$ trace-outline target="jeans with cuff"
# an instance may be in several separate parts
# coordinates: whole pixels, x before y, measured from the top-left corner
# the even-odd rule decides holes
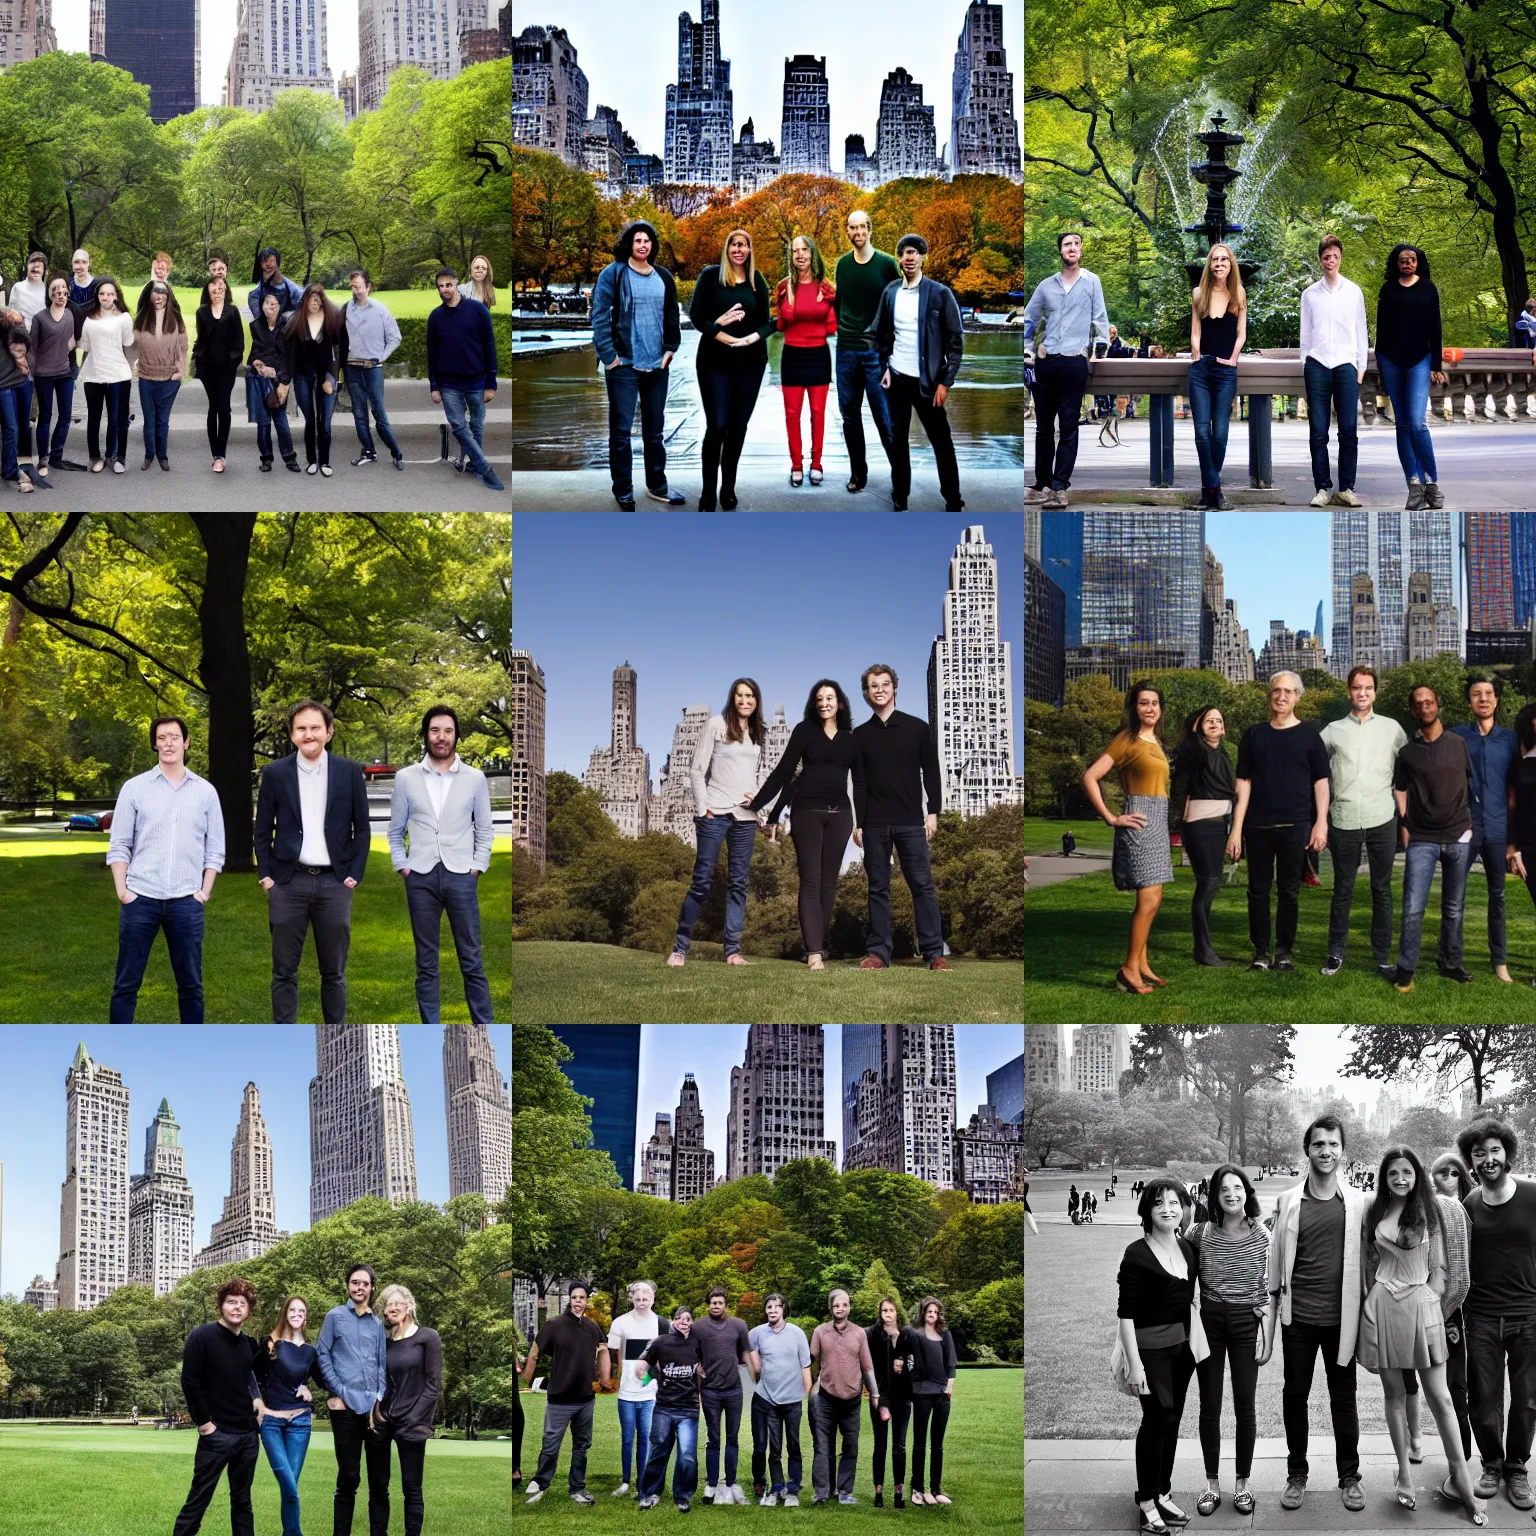
[[[746,911],[751,857],[757,829],[756,819],[739,820],[727,813],[694,817],[697,851],[690,886],[682,905],[674,942],[674,952],[687,956],[692,931],[710,892],[722,843],[728,846],[728,886],[724,930],[724,955],[740,953]]]
[[[401,451],[392,432],[384,403],[384,379],[382,366],[363,367],[347,364],[347,379],[354,421],[362,450],[365,454],[375,454],[375,449],[369,426],[369,413],[371,409],[379,435],[393,458],[401,458]]]
[[[1424,916],[1436,865],[1442,869],[1441,920],[1437,950],[1437,964],[1456,969],[1462,963],[1465,888],[1472,855],[1472,841],[1442,843],[1411,837],[1406,853],[1398,968],[1411,974],[1417,969]]]

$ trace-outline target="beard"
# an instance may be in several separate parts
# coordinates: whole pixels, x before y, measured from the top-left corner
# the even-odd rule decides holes
[[[1485,1162],[1479,1166],[1478,1172],[1481,1179],[1489,1184],[1499,1182],[1506,1170],[1506,1165],[1501,1162]]]

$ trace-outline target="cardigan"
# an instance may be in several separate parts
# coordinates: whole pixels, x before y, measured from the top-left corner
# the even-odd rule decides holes
[[[897,1336],[892,1340],[881,1324],[877,1323],[864,1330],[873,1369],[879,1389],[881,1405],[889,1407],[898,1402],[909,1402],[911,1397],[911,1371],[906,1355],[902,1329],[898,1328]],[[902,1370],[898,1373],[892,1368],[897,1357],[903,1360]]]
[[[1363,1294],[1361,1253],[1364,1216],[1368,1203],[1366,1194],[1345,1183],[1338,1184],[1345,1202],[1344,1264],[1338,1365],[1347,1365],[1355,1353]],[[1307,1183],[1305,1179],[1279,1196],[1269,1250],[1266,1284],[1270,1297],[1278,1299],[1281,1324],[1289,1326],[1292,1320],[1292,1295],[1290,1283],[1294,1265],[1301,1197]]]
[[[1444,1241],[1446,1262],[1445,1289],[1441,1299],[1443,1317],[1448,1319],[1462,1306],[1470,1287],[1469,1251],[1470,1247],[1471,1223],[1469,1215],[1461,1201],[1436,1194],[1436,1198],[1442,1221],[1441,1229]]]
[[[348,348],[348,339],[345,324],[340,327],[334,341],[327,338],[323,325],[317,338],[311,335],[308,326],[308,317],[303,317],[296,332],[289,330],[286,321],[283,326],[289,377],[293,379],[327,377],[338,380],[344,377]]]
[[[762,750],[747,733],[739,743],[726,740],[726,724],[723,715],[712,715],[700,733],[690,765],[690,777],[696,816],[703,817],[706,811],[744,821],[755,821],[756,813],[742,804],[743,797],[752,795],[755,789]]]
[[[1195,1299],[1199,1260],[1195,1247],[1183,1236],[1176,1239],[1189,1271],[1182,1280],[1167,1271],[1149,1247],[1145,1237],[1139,1237],[1124,1250],[1118,1275],[1119,1295],[1117,1317],[1132,1320],[1137,1330],[1177,1326],[1186,1329]]]

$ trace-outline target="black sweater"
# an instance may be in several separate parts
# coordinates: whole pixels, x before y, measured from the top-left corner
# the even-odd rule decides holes
[[[277,380],[266,380],[264,375],[255,375],[270,384],[290,382],[289,355],[284,334],[285,324],[281,319],[276,330],[269,328],[263,316],[250,323],[250,346],[246,361],[249,375],[256,372],[248,366],[252,363],[261,362],[277,370]]]
[[[1431,280],[1421,276],[1413,286],[1405,286],[1394,278],[1383,285],[1378,302],[1375,351],[1403,368],[1410,368],[1429,356],[1432,370],[1437,372],[1442,366],[1441,310],[1438,292]]]
[[[1223,746],[1212,747],[1193,736],[1186,736],[1176,750],[1172,764],[1172,788],[1170,803],[1180,815],[1186,798],[1235,800],[1236,790],[1233,766]]]
[[[833,738],[828,738],[820,722],[802,721],[794,727],[785,751],[751,803],[751,810],[760,810],[790,784],[792,777],[803,762],[804,770],[794,782],[788,796],[790,805],[802,801],[833,806],[847,806],[847,780],[853,757],[853,733],[840,729]]]
[[[1195,1278],[1177,1279],[1161,1265],[1144,1238],[1138,1238],[1125,1249],[1118,1274],[1119,1296],[1117,1317],[1132,1320],[1138,1329],[1174,1324],[1188,1326],[1196,1282]],[[1193,1246],[1180,1236],[1177,1240],[1191,1277],[1198,1277],[1198,1257]]]
[[[901,1333],[911,1366],[910,1392],[916,1397],[931,1397],[944,1395],[949,1379],[955,1377],[957,1357],[950,1331],[946,1327],[938,1341],[930,1339],[923,1328],[909,1325]]]
[[[242,359],[243,351],[243,331],[239,313],[233,303],[226,299],[220,316],[216,320],[210,306],[204,305],[197,311],[195,324],[196,332],[192,351],[193,371],[200,380],[219,379],[233,379]]]
[[[323,327],[318,338],[311,337],[306,321],[302,321],[296,334],[288,331],[284,322],[285,343],[290,378],[331,376],[338,380],[344,378],[347,356],[347,330],[343,324],[335,341],[328,340]]]
[[[433,1422],[442,1384],[442,1349],[440,1337],[434,1329],[418,1326],[415,1333],[403,1340],[389,1339],[387,1343],[387,1364],[388,1386],[382,1409],[398,1440],[409,1442],[431,1439]]]
[[[257,1424],[250,1389],[251,1376],[261,1385],[267,1381],[271,1363],[263,1344],[247,1335],[233,1333],[221,1323],[207,1323],[191,1331],[184,1349],[181,1384],[194,1423],[200,1426],[211,1421],[222,1431],[242,1433],[256,1430]]]
[[[909,1401],[911,1396],[911,1368],[907,1358],[909,1342],[905,1336],[905,1330],[899,1329],[895,1340],[889,1337],[882,1326],[878,1323],[869,1327],[865,1331],[874,1372],[878,1384],[881,1406],[892,1406],[896,1403]],[[901,1372],[893,1371],[893,1361],[899,1357],[904,1361]]]
[[[761,274],[756,274],[753,287],[723,285],[719,280],[719,266],[709,266],[699,274],[689,308],[689,317],[700,336],[696,365],[697,369],[734,372],[767,365],[766,336],[778,328],[771,314],[768,288]],[[724,346],[714,338],[722,332],[739,338],[758,332],[760,340],[749,347]],[[738,304],[745,310],[745,318],[722,327],[715,326],[716,318]]]
[[[927,721],[894,709],[885,723],[876,715],[853,731],[852,770],[856,827],[921,825],[925,815],[923,791],[926,787],[926,812],[937,815],[941,808],[941,778],[936,741]]]

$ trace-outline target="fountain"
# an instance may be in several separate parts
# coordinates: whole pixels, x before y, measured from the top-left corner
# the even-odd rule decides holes
[[[1197,286],[1203,271],[1205,254],[1217,243],[1232,244],[1230,236],[1243,233],[1243,225],[1232,221],[1227,212],[1227,188],[1245,174],[1238,166],[1227,163],[1228,150],[1242,146],[1247,142],[1244,135],[1225,132],[1226,117],[1219,109],[1211,117],[1212,129],[1193,135],[1207,149],[1205,162],[1190,167],[1190,176],[1207,189],[1205,216],[1199,223],[1184,226],[1184,232],[1204,236],[1204,250],[1199,261],[1185,264],[1191,288]],[[1245,287],[1251,286],[1257,275],[1257,265],[1238,259],[1238,268]]]

